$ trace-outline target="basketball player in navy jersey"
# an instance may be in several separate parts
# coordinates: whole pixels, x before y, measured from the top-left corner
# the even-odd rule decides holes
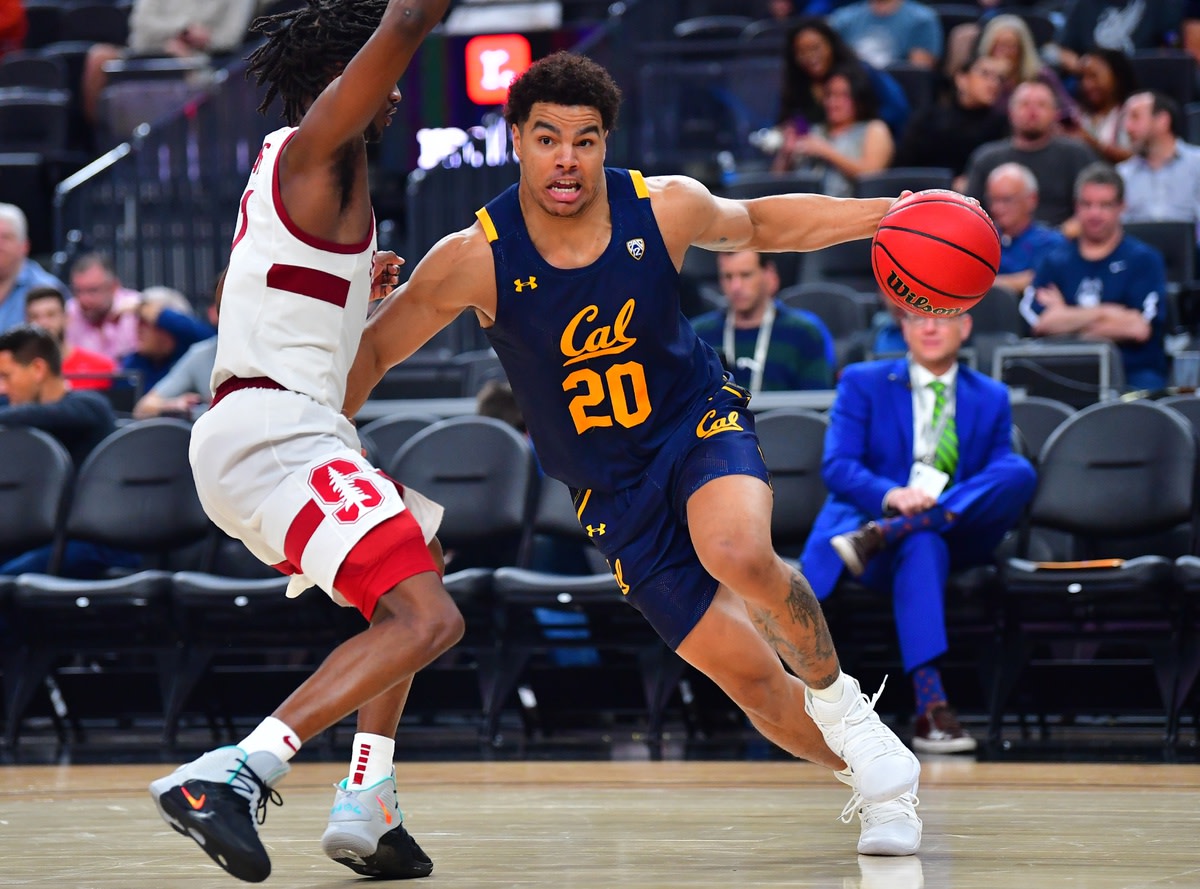
[[[512,84],[505,112],[521,167],[520,182],[479,210],[474,226],[443,238],[368,323],[349,379],[345,412],[352,416],[387,369],[410,355],[465,308],[473,308],[503,364],[545,472],[571,486],[578,516],[611,567],[620,590],[680,656],[717,682],[766,737],[793,754],[827,766],[855,790],[843,818],[861,817],[860,853],[905,856],[918,850],[922,827],[915,810],[919,763],[879,718],[853,678],[843,674],[821,609],[803,576],[774,553],[770,536],[772,497],[745,391],[727,381],[716,353],[697,337],[679,310],[679,269],[690,245],[728,252],[809,250],[871,235],[893,200],[844,200],[815,195],[790,195],[743,202],[717,199],[695,180],[681,177],[643,178],[637,171],[604,168],[606,140],[617,116],[621,93],[605,70],[585,57],[560,52],[538,62]],[[780,655],[799,678],[786,673]]]

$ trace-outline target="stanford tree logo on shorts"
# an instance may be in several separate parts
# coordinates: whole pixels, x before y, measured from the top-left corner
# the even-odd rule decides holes
[[[336,509],[326,510],[338,523],[353,524],[364,514],[381,503],[384,497],[369,473],[353,462],[343,458],[335,458],[314,468],[309,475],[309,486],[321,502]]]

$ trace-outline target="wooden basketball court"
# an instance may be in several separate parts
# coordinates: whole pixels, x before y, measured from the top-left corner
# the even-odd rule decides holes
[[[1200,769],[1193,765],[985,764],[944,759],[925,763],[921,795],[926,838],[920,856],[907,859],[874,859],[855,855],[858,827],[837,822],[848,791],[817,766],[782,762],[538,762],[401,764],[400,777],[406,822],[435,862],[434,875],[419,885],[480,889],[495,887],[731,889],[735,887],[819,887],[823,889],[1062,889],[1122,889],[1200,886]],[[197,889],[241,885],[159,820],[145,786],[171,767],[141,765],[0,767],[0,886],[66,889]],[[271,809],[262,832],[275,866],[268,885],[293,889],[322,889],[359,884],[362,878],[323,857],[318,846],[336,781],[345,775],[342,765],[301,763],[281,786],[285,806]]]

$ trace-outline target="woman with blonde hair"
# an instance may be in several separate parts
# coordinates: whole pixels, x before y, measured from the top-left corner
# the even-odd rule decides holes
[[[1005,71],[997,101],[998,107],[1006,107],[1013,92],[1020,83],[1038,80],[1049,84],[1058,97],[1060,106],[1066,115],[1068,109],[1075,109],[1075,103],[1054,71],[1042,61],[1030,29],[1023,19],[1014,14],[1000,14],[989,20],[980,35],[976,54],[997,59],[1003,64]]]

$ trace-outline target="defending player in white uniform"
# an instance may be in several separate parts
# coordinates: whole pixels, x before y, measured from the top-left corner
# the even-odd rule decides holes
[[[352,712],[359,714],[350,769],[338,788],[322,845],[325,854],[362,875],[397,879],[429,875],[434,865],[402,826],[392,760],[396,731],[414,674],[458,641],[463,629],[461,616],[441,582],[441,552],[435,536],[442,508],[391,481],[362,458],[355,428],[341,413],[348,372],[360,341],[373,285],[387,290],[395,265],[376,262],[374,218],[367,189],[366,140],[380,136],[400,98],[396,84],[425,35],[444,15],[448,0],[309,0],[301,8],[258,19],[253,28],[267,39],[250,57],[250,71],[268,87],[263,109],[279,96],[288,126],[267,136],[244,191],[223,289],[212,406],[194,427],[191,454],[197,489],[209,517],[262,560],[292,577],[289,596],[315,583],[339,602],[359,609],[371,626],[335,649],[313,675],[239,744],[211,751],[151,784],[151,794],[164,819],[235,877],[256,883],[270,875],[270,861],[256,828],[299,746]]]

